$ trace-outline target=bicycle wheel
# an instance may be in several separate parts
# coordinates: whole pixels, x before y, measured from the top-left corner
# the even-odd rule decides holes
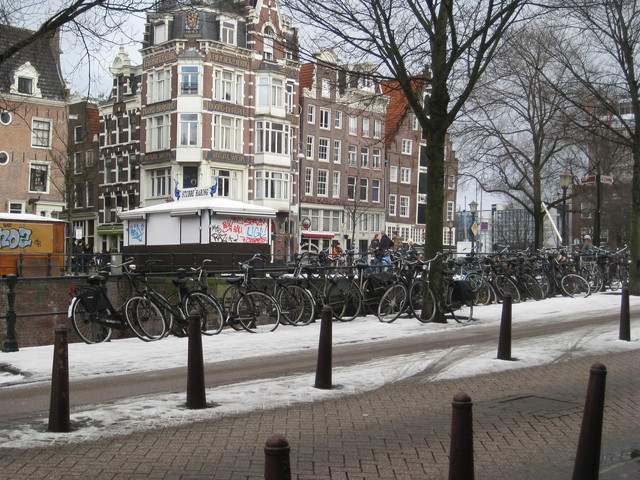
[[[328,304],[332,310],[334,317],[343,322],[351,321],[359,315],[362,304],[362,298],[357,284],[346,278],[340,278],[331,283],[325,295],[325,304]]]
[[[243,330],[242,326],[237,319],[231,318],[234,317],[227,314],[233,311],[234,306],[242,294],[242,290],[236,285],[231,285],[223,293],[221,305],[225,314],[224,318],[227,319],[226,323],[233,329],[237,331]]]
[[[92,344],[107,341],[111,338],[112,333],[112,329],[99,323],[99,319],[111,314],[111,312],[105,309],[94,313],[94,314],[89,313],[81,299],[77,298],[74,302],[71,312],[71,319],[74,329],[78,335],[85,343]]]
[[[528,295],[532,298],[536,300],[541,300],[545,298],[545,294],[542,287],[535,277],[528,273],[522,273],[522,281],[527,291]]]
[[[234,306],[234,312],[243,328],[248,331],[254,333],[270,332],[276,329],[280,322],[280,310],[276,300],[271,296],[260,291],[250,291],[242,294]]]
[[[473,304],[468,304],[462,303],[458,309],[452,311],[452,314],[455,320],[459,323],[465,323],[473,320]]]
[[[620,278],[619,271],[617,267],[610,267],[608,278],[608,288],[612,291],[616,291],[622,286],[622,282]]]
[[[281,322],[284,321],[294,326],[307,325],[313,321],[315,317],[315,309],[313,297],[307,290],[297,285],[292,284],[290,285],[283,285],[277,290],[276,297],[281,310]]]
[[[515,283],[505,275],[497,275],[494,280],[495,290],[500,300],[502,300],[506,294],[510,294],[512,298],[512,303],[517,303],[521,301],[521,297],[520,292],[517,287]]]
[[[584,298],[590,295],[590,288],[589,284],[585,278],[576,274],[568,274],[562,278],[561,285],[563,291],[567,296],[574,297],[580,297]]]
[[[428,283],[421,280],[415,280],[409,291],[409,301],[411,309],[415,318],[421,322],[426,323],[433,321],[437,312],[437,306],[434,293]]]
[[[127,300],[124,310],[126,319],[129,326],[135,335],[139,338],[145,341],[151,341],[158,340],[166,336],[167,325],[160,309],[151,301],[147,298],[142,296],[134,296]]]
[[[472,284],[474,292],[474,305],[488,305],[491,301],[491,288],[488,282],[478,273],[470,273],[464,278]]]
[[[390,323],[396,320],[403,311],[408,299],[408,293],[406,287],[400,283],[395,283],[385,290],[380,300],[377,311],[377,316],[380,321],[386,323]]]
[[[201,320],[201,333],[204,335],[212,335],[219,334],[222,330],[224,323],[224,313],[216,300],[201,292],[191,292],[187,297],[185,301],[185,310],[189,315],[193,310],[200,314]]]
[[[604,281],[603,275],[599,269],[596,269],[591,271],[585,272],[581,275],[589,284],[591,292],[599,292],[602,288]]]

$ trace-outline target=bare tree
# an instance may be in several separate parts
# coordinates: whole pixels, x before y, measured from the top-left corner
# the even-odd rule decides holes
[[[629,275],[631,292],[640,295],[640,76],[637,71],[640,55],[640,0],[613,0],[605,2],[589,0],[559,0],[552,3],[564,13],[555,16],[558,20],[557,30],[565,34],[565,42],[552,53],[571,73],[573,82],[568,89],[566,84],[562,91],[567,98],[574,99],[574,106],[579,109],[580,115],[574,118],[575,123],[588,131],[590,135],[599,136],[625,147],[629,153],[630,161],[628,167],[633,173],[631,183],[631,197],[629,217],[629,233],[631,264]],[[580,92],[580,97],[574,94]]]
[[[560,202],[559,191],[560,172],[575,171],[585,164],[585,154],[579,151],[575,127],[569,119],[573,109],[570,101],[558,92],[557,87],[565,83],[567,75],[566,67],[555,61],[548,51],[548,44],[557,40],[545,22],[533,22],[518,31],[512,31],[496,58],[492,69],[486,75],[465,108],[467,114],[455,127],[460,134],[456,137],[464,140],[462,148],[466,174],[474,178],[486,192],[502,194],[530,214],[534,221],[534,243],[537,249],[543,246],[545,212],[542,203],[552,206]]]
[[[398,81],[426,136],[428,164],[427,187],[429,194],[427,209],[427,228],[434,232],[442,232],[443,221],[445,145],[447,132],[492,59],[502,37],[512,24],[523,17],[524,0],[508,0],[484,2],[471,2],[463,0],[408,0],[401,2],[384,0],[283,0],[285,5],[299,22],[314,27],[318,33],[312,40],[314,48],[331,47],[338,51],[341,58],[365,59],[376,64],[379,71],[386,72],[387,78]],[[431,259],[442,247],[442,234],[428,235],[425,253]],[[431,94],[425,101],[412,84],[418,75],[431,86]],[[441,265],[431,270],[438,281],[441,274]]]

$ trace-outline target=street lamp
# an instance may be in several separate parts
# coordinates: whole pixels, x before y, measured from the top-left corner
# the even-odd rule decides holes
[[[297,188],[298,215],[297,224],[297,243],[296,252],[299,252],[302,240],[302,227],[301,223],[302,219],[301,214],[301,196],[302,186],[301,188],[302,181],[301,177],[302,173],[302,161],[305,157],[304,153],[299,152],[297,156],[297,171],[298,169]]]
[[[471,252],[472,256],[475,252],[475,240],[476,236],[475,232],[477,229],[477,227],[475,223],[476,221],[476,216],[478,204],[477,204],[474,199],[469,205],[471,214],[472,214],[472,220],[471,231],[472,235],[471,239],[472,239]]]
[[[571,174],[567,172],[563,172],[560,176],[560,180],[562,191],[562,242],[563,246],[567,246],[567,223],[566,206],[566,202],[567,190],[571,183],[572,178]]]

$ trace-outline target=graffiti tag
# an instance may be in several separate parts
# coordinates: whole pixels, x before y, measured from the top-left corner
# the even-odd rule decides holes
[[[0,230],[0,249],[10,248],[9,249],[25,248],[32,245],[32,241],[31,237],[32,233],[32,229],[22,228],[23,227],[17,229],[13,228]]]

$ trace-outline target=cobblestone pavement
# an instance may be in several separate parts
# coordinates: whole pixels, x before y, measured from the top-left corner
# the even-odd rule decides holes
[[[322,479],[343,480],[372,479],[446,479],[448,475],[452,398],[457,393],[464,390],[473,399],[475,479],[555,480],[571,478],[591,364],[602,361],[607,368],[605,409],[600,480],[640,478],[640,458],[630,458],[640,453],[640,351],[576,358],[569,357],[551,365],[446,381],[428,381],[425,373],[364,394],[265,410],[182,426],[140,432],[126,436],[106,438],[94,442],[28,449],[0,449],[0,479],[160,479],[164,480],[239,479],[263,479],[264,443],[274,433],[284,433],[291,446],[292,478],[300,480]]]

